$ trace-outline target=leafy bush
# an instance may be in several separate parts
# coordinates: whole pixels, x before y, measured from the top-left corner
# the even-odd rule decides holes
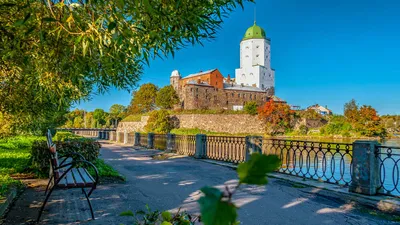
[[[158,110],[156,111],[152,111],[150,114],[149,118],[145,127],[144,128],[146,132],[152,132],[160,134],[164,134],[169,132],[173,128],[169,117],[170,113],[166,110]]]
[[[308,128],[306,125],[302,124],[299,128],[299,134],[302,135],[307,135],[309,129]]]
[[[82,137],[74,134],[70,132],[66,131],[58,131],[53,138],[53,140],[58,141],[65,141],[75,139],[82,139]]]
[[[248,114],[252,115],[256,115],[257,113],[258,106],[256,102],[254,101],[249,101],[251,102],[247,102],[244,106],[244,111]]]
[[[90,139],[80,138],[82,139],[76,139],[68,141],[55,141],[56,147],[57,145],[57,150],[58,154],[62,155],[67,154],[72,152],[76,152],[82,154],[86,160],[93,162],[98,158],[101,145],[97,141]],[[32,168],[37,170],[45,175],[49,170],[49,164],[50,156],[46,141],[35,141],[33,143],[31,152]]]

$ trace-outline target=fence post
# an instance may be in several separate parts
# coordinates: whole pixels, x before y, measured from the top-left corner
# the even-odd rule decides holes
[[[114,132],[110,132],[110,140],[113,141]]]
[[[196,134],[195,151],[195,153],[194,157],[197,158],[204,158],[206,155],[206,135],[204,134]]]
[[[139,132],[135,132],[134,146],[140,146],[140,133]]]
[[[148,141],[147,148],[149,149],[153,149],[154,147],[154,133],[148,133]]]
[[[99,139],[103,139],[103,133],[105,132],[101,131],[98,131],[97,134],[97,138]]]
[[[171,152],[175,150],[175,134],[168,133],[167,136],[167,141],[166,152]]]
[[[248,161],[250,158],[251,154],[255,153],[256,152],[262,154],[262,143],[263,139],[262,136],[246,136],[245,141],[245,148],[246,152],[245,157],[245,161]]]
[[[353,144],[352,175],[351,173],[352,181],[349,187],[349,191],[352,192],[368,195],[375,195],[379,186],[379,161],[375,155],[376,146],[380,144],[376,141],[355,141]]]
[[[128,134],[127,130],[124,130],[124,139],[123,143],[126,144],[128,143]]]
[[[120,139],[120,132],[116,132],[116,142],[118,143]]]

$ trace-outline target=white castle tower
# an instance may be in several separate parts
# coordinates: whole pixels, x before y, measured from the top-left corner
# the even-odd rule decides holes
[[[236,83],[240,85],[241,84],[248,86],[255,86],[261,89],[265,90],[275,86],[275,71],[271,68],[270,61],[270,39],[267,38],[265,31],[254,22],[254,25],[248,28],[240,44],[240,68],[235,70]]]

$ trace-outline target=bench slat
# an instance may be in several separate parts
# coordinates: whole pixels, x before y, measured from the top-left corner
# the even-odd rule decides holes
[[[59,187],[63,188],[67,187],[67,181],[65,177],[63,177],[58,184]]]
[[[78,170],[82,178],[85,182],[86,186],[93,186],[94,182],[94,180],[91,176],[87,171],[86,169],[82,168],[78,168]]]
[[[68,187],[72,187],[76,186],[75,181],[74,179],[71,171],[70,171],[66,174],[65,178],[66,176],[67,181],[67,185]]]
[[[81,187],[85,187],[85,182],[79,172],[76,168],[73,168],[71,171],[74,177],[76,186]]]

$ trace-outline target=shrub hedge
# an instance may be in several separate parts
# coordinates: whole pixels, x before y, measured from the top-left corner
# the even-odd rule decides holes
[[[72,139],[74,140],[62,141],[54,141],[57,147],[57,151],[59,155],[67,154],[72,152],[76,152],[82,154],[87,161],[95,162],[99,155],[99,152],[101,147],[100,143],[94,140],[90,139]],[[47,174],[49,170],[50,166],[49,164],[50,156],[46,141],[35,141],[32,146],[31,155],[32,164],[32,168],[43,174]]]

